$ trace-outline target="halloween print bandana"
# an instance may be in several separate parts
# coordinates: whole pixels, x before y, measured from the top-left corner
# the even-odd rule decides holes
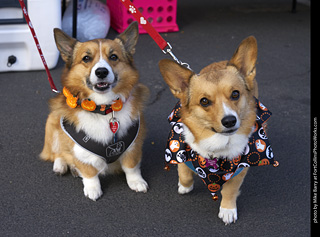
[[[189,145],[185,142],[183,134],[183,124],[181,120],[179,112],[181,108],[181,104],[180,101],[178,102],[169,116],[168,120],[172,127],[169,135],[165,152],[165,158],[166,164],[176,164],[184,162],[202,179],[213,196],[219,191],[223,184],[241,172],[244,167],[269,165],[278,166],[278,162],[274,160],[272,150],[265,131],[263,125],[270,117],[271,113],[260,101],[256,99],[256,118],[255,129],[250,138],[242,154],[232,159],[220,158],[222,157],[207,158],[200,156],[197,152],[193,151]]]

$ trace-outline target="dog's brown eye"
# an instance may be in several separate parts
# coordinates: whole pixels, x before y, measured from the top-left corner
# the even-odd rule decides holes
[[[201,106],[204,107],[208,107],[211,103],[209,99],[208,101],[208,99],[204,97],[204,99],[203,97],[200,101]]]
[[[88,63],[90,60],[91,62],[91,57],[87,55],[83,57],[82,60],[83,62]]]
[[[234,100],[238,100],[240,96],[240,92],[238,90],[234,90],[231,95],[231,99]]]
[[[113,61],[116,61],[118,58],[118,56],[114,54],[110,55],[109,59]]]

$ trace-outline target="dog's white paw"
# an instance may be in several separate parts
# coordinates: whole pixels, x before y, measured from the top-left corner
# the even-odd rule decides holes
[[[192,191],[194,186],[193,187],[193,183],[190,187],[184,187],[179,181],[178,183],[178,193],[180,194],[184,194],[188,193]]]
[[[122,167],[123,171],[125,172],[127,183],[130,189],[137,192],[142,192],[146,193],[148,189],[148,185],[146,181],[142,178],[140,169],[140,165],[138,164],[136,167],[132,168],[127,168],[123,166]]]
[[[84,195],[90,199],[94,201],[95,201],[100,197],[101,197],[103,193],[101,189],[102,188],[92,187],[84,187]]]
[[[68,169],[68,166],[66,162],[61,158],[56,158],[53,165],[53,171],[55,174],[62,175],[66,173]]]
[[[146,193],[148,189],[148,185],[146,181],[142,178],[138,180],[127,180],[128,185],[131,190],[138,192],[142,192]]]
[[[220,210],[218,216],[225,224],[226,225],[233,223],[231,222],[235,223],[237,219],[237,210],[236,208],[232,209],[228,209],[220,207]]]
[[[83,192],[84,190],[84,195],[90,199],[94,201],[95,201],[100,197],[101,197],[103,193],[101,189],[100,182],[98,176],[96,176],[92,178],[83,178],[83,183],[84,187]]]

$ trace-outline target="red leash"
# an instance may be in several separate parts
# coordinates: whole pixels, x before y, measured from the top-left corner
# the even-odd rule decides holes
[[[190,70],[192,70],[188,64],[181,61],[174,55],[172,51],[172,46],[168,43],[170,42],[166,42],[163,38],[154,28],[145,18],[141,13],[130,0],[120,0],[122,3],[138,22],[147,32],[157,44],[163,52],[165,54],[169,53],[174,60],[181,65],[186,67]]]
[[[23,0],[19,0],[20,5],[22,9],[23,14],[27,23],[29,27],[34,40],[40,56],[46,71],[50,85],[52,91],[56,93],[60,93],[57,89],[54,83],[48,67],[41,49],[39,42],[32,24],[27,11],[25,4]]]
[[[127,9],[134,17],[140,25],[144,28],[157,44],[160,48],[162,50],[164,50],[168,45],[167,43],[161,36],[153,27],[145,18],[140,12],[134,5],[130,0],[120,0],[122,3]]]

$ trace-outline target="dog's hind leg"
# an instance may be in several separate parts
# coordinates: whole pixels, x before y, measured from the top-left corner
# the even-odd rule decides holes
[[[61,175],[65,174],[68,170],[68,166],[64,159],[63,159],[59,157],[58,157],[54,160],[53,169],[54,173],[58,175]]]
[[[181,194],[185,194],[191,192],[193,189],[193,182],[194,184],[193,177],[193,172],[185,163],[181,163],[179,164],[178,165],[178,172],[179,178],[178,189],[178,193]]]
[[[239,174],[224,184],[221,192],[222,196],[222,200],[220,206],[220,210],[218,215],[219,217],[226,225],[236,221],[238,217],[237,216],[237,209],[236,202],[237,198],[240,193],[239,190],[242,183],[247,173],[248,169],[249,168],[244,168]]]
[[[70,167],[71,172],[73,170],[71,169],[74,165],[73,164],[73,159],[74,159],[73,155],[68,152],[61,152],[57,154],[54,154],[55,158],[54,159],[53,169],[54,173],[58,175],[62,175],[66,173],[68,170],[68,164]]]
[[[49,161],[54,162],[55,158],[55,154],[53,153],[57,153],[59,149],[59,135],[57,130],[56,129],[55,117],[51,114],[50,114],[46,122],[45,132],[45,136],[43,149],[39,156],[40,156],[41,159],[45,161]]]
[[[63,148],[64,144],[61,144],[61,133],[63,133],[61,130],[59,122],[59,117],[55,116],[52,112],[48,117],[46,124],[45,131],[45,137],[44,146],[42,151],[40,155],[39,155],[42,160],[54,162],[53,169],[54,173],[61,175],[67,172],[68,168],[67,163],[65,159],[63,154],[61,154],[62,146]]]

